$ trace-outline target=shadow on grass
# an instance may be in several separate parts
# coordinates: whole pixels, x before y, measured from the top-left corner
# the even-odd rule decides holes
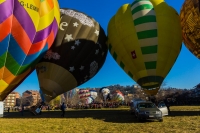
[[[130,114],[129,110],[89,110],[85,109],[87,110],[67,110],[63,119],[70,118],[89,118],[98,119],[106,122],[121,123],[138,123],[138,120],[134,117],[135,116]],[[40,115],[34,115],[30,112],[24,112],[24,117],[23,115],[22,117],[20,112],[11,112],[9,113],[5,112],[4,115],[4,119],[17,118],[25,119],[44,118],[62,118],[61,115],[62,112],[60,111],[45,111]],[[168,116],[164,116],[166,117],[185,116],[196,116],[200,115],[200,111],[171,111],[171,114]],[[149,121],[142,121],[145,122],[151,122]]]
[[[171,111],[170,115],[168,116],[200,116],[200,111]]]
[[[131,123],[138,122],[134,116],[130,114],[129,110],[89,110],[85,109],[87,110],[67,110],[65,113],[65,117],[62,119],[69,118],[89,118],[98,119],[106,122],[123,123]],[[4,119],[17,118],[25,119],[44,118],[62,118],[61,116],[62,112],[60,111],[43,111],[41,115],[34,115],[30,112],[24,112],[24,114],[25,115],[21,116],[21,112],[9,112],[11,113],[4,112]]]

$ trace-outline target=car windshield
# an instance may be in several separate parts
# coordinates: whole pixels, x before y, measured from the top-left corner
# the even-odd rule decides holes
[[[139,105],[138,103],[138,108],[155,108],[155,104],[153,103],[140,103]]]
[[[159,107],[166,107],[165,103],[164,102],[160,102],[159,105]]]

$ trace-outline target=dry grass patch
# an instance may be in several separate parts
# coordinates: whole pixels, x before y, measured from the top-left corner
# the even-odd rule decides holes
[[[128,132],[133,133],[178,133],[200,133],[200,106],[174,106],[170,107],[171,111],[171,115],[165,117],[163,122],[154,121],[138,122],[133,115],[131,115],[128,108],[109,109],[83,110],[70,110],[66,111],[66,118],[60,118],[61,113],[62,112],[58,111],[43,112],[42,115],[34,116],[30,112],[25,112],[23,117],[19,112],[4,113],[7,115],[3,118],[0,118],[0,133],[17,133],[21,132],[28,133],[66,133],[126,133]]]

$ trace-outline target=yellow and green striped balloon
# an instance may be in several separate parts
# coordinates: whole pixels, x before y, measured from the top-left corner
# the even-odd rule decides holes
[[[144,89],[147,94],[151,95],[155,95],[166,76],[169,72],[177,58],[180,52],[182,43],[181,30],[180,21],[178,13],[171,7],[166,4],[163,0],[136,0],[131,4],[125,4],[121,6],[115,15],[111,19],[108,26],[108,40],[109,50],[111,54],[116,61],[124,71]]]

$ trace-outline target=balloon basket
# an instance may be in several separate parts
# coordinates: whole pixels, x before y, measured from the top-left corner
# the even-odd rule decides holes
[[[33,115],[39,115],[41,111],[40,106],[40,104],[37,104],[37,105],[31,108],[30,111]]]

